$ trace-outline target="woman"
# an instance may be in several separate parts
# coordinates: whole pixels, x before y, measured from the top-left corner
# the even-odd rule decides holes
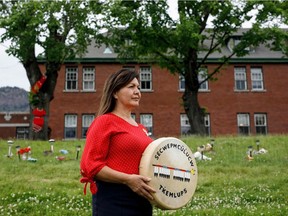
[[[90,183],[90,189],[92,193],[93,216],[102,216],[121,215],[125,216],[134,215],[152,215],[152,207],[149,201],[153,199],[151,194],[156,191],[147,184],[151,179],[139,175],[139,164],[144,150],[153,140],[149,137],[146,129],[141,124],[137,124],[131,116],[132,110],[139,106],[141,95],[139,88],[139,75],[134,71],[123,69],[109,76],[105,83],[99,109],[98,116],[92,123],[87,133],[86,144],[83,153],[80,166],[82,177],[81,182],[86,184],[84,190],[86,190],[87,183]]]

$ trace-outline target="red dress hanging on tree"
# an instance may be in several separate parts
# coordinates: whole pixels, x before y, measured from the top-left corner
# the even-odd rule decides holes
[[[42,130],[44,123],[44,116],[46,115],[46,111],[45,110],[41,108],[42,109],[38,108],[34,108],[36,109],[33,109],[32,114],[34,115],[33,122],[33,130],[36,132],[38,132]]]

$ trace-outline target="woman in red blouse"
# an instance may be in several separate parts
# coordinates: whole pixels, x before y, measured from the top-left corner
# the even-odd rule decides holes
[[[85,183],[84,194],[86,190],[87,183],[90,183],[90,189],[92,193],[92,206],[93,216],[111,216],[148,215],[152,216],[152,207],[149,201],[154,198],[150,195],[156,191],[146,183],[151,180],[147,177],[139,175],[139,165],[144,149],[153,141],[148,135],[147,131],[144,126],[135,122],[131,115],[132,110],[139,106],[141,95],[139,88],[139,74],[134,71],[123,69],[109,76],[105,84],[99,108],[98,116],[92,123],[88,131],[85,146],[80,165],[82,177],[81,182]]]

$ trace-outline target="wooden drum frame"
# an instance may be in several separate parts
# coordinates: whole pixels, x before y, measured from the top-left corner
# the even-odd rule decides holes
[[[177,138],[169,137],[165,137],[154,140],[151,144],[150,143],[143,153],[140,163],[139,169],[140,175],[146,176],[151,178],[151,180],[148,184],[157,191],[153,195],[154,200],[150,202],[161,209],[178,209],[186,205],[192,197],[196,189],[198,173],[197,168],[196,161],[192,152],[186,144]]]

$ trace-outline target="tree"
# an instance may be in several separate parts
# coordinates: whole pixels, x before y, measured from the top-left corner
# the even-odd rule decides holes
[[[97,15],[101,13],[102,7],[99,1],[56,1],[12,1],[10,2],[0,1],[0,28],[4,28],[6,31],[1,37],[1,42],[11,40],[11,46],[5,52],[16,57],[20,60],[24,67],[31,86],[30,99],[31,113],[37,116],[31,115],[30,139],[37,139],[48,140],[49,105],[54,96],[53,93],[57,82],[58,72],[65,59],[73,59],[77,55],[83,54],[91,40],[91,35],[96,36],[96,44],[101,35],[97,38],[100,29],[98,21]],[[35,52],[36,46],[39,46],[44,50],[40,57],[45,63],[45,72],[41,72]],[[35,126],[33,131],[33,125]]]
[[[270,48],[273,50],[281,51],[288,57],[288,33],[287,29],[288,21],[288,13],[287,15],[288,7],[288,1],[283,1],[273,0],[275,1],[256,2],[255,5],[257,5],[259,9],[256,18],[259,24],[261,24],[267,27],[263,33],[264,36],[269,39],[266,44]]]
[[[241,36],[241,42],[234,46],[229,56],[222,55],[218,62],[218,66],[206,72],[205,78],[199,83],[199,71],[206,66],[210,56],[215,53],[221,54],[221,48],[226,45],[230,38],[242,28],[243,23],[252,20],[251,12],[264,2],[254,1],[237,1],[237,5],[230,0],[214,1],[190,1],[178,0],[178,11],[179,17],[177,20],[173,20],[167,11],[168,7],[167,2],[154,0],[146,1],[112,1],[108,2],[107,16],[107,22],[111,24],[108,31],[109,42],[118,54],[119,58],[123,60],[134,59],[157,64],[164,68],[166,68],[173,74],[179,74],[185,78],[185,90],[182,97],[184,109],[188,117],[191,127],[191,134],[205,135],[205,127],[204,123],[205,109],[200,106],[198,99],[198,91],[201,84],[208,80],[215,80],[215,75],[221,71],[221,68],[229,62],[233,56],[246,56],[249,52],[247,47],[256,46],[270,38],[261,27],[262,22],[267,20],[268,14],[263,13],[261,16],[261,22],[255,22],[252,28],[245,30]],[[128,38],[132,43],[126,43]]]

